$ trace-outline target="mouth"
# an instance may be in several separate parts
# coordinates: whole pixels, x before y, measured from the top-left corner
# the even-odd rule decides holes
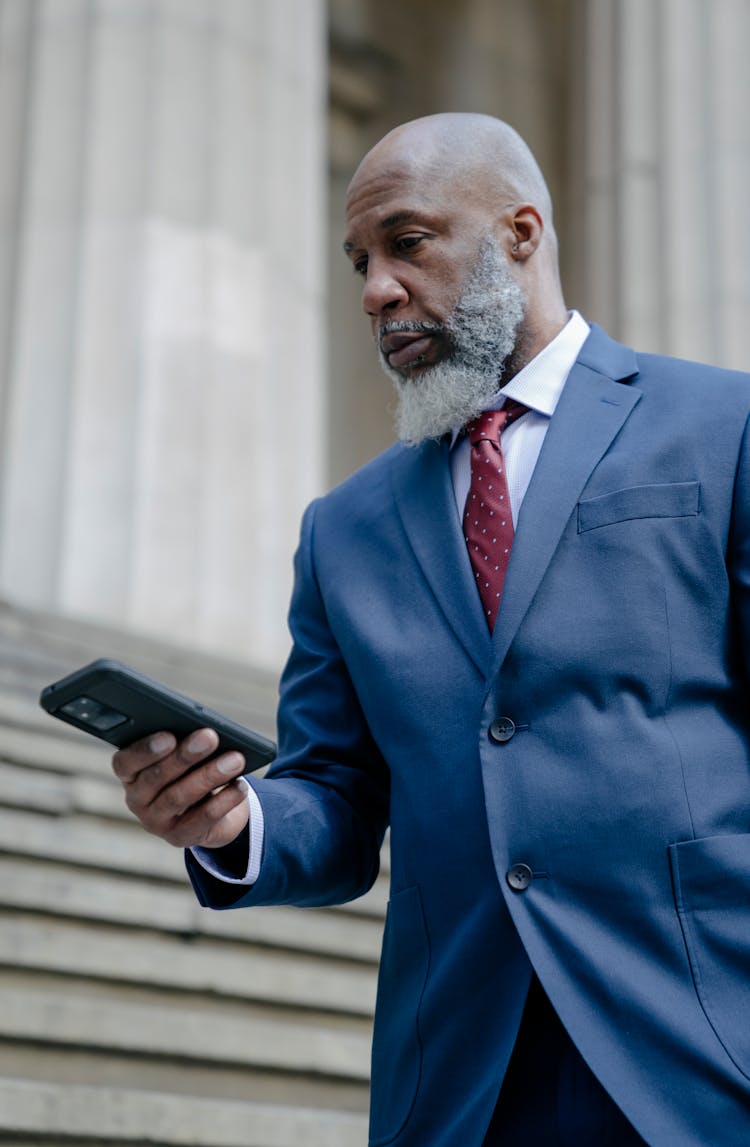
[[[383,336],[380,341],[380,349],[391,367],[398,369],[419,366],[425,359],[435,336],[429,333],[419,332],[392,332]]]

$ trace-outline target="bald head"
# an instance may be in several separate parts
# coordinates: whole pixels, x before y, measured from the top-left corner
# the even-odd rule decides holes
[[[365,180],[375,175],[382,177],[390,169],[400,169],[406,162],[420,178],[447,184],[459,195],[474,198],[481,196],[487,204],[500,207],[508,203],[529,202],[537,208],[548,231],[552,232],[552,203],[544,177],[530,149],[520,135],[508,124],[492,116],[469,113],[443,113],[417,119],[396,127],[374,146],[361,162],[350,184],[350,192]]]

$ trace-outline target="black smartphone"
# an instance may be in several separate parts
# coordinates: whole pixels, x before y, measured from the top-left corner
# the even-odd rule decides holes
[[[219,736],[218,754],[236,749],[245,756],[247,773],[269,764],[276,755],[276,745],[264,737],[178,693],[115,660],[98,659],[43,689],[39,704],[50,714],[119,748],[161,731],[172,732],[179,740],[202,727],[214,728]]]

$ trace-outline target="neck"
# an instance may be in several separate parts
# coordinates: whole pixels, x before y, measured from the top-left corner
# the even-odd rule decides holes
[[[520,331],[514,348],[502,372],[501,385],[504,385],[517,374],[559,334],[569,321],[569,314],[562,301],[555,313],[544,317],[540,324],[526,322]]]

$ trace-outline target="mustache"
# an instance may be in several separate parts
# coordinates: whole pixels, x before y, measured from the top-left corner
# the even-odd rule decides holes
[[[444,324],[426,321],[390,320],[382,325],[378,330],[377,335],[378,346],[382,353],[382,342],[385,337],[394,333],[434,334],[438,333],[443,334],[447,332]]]

